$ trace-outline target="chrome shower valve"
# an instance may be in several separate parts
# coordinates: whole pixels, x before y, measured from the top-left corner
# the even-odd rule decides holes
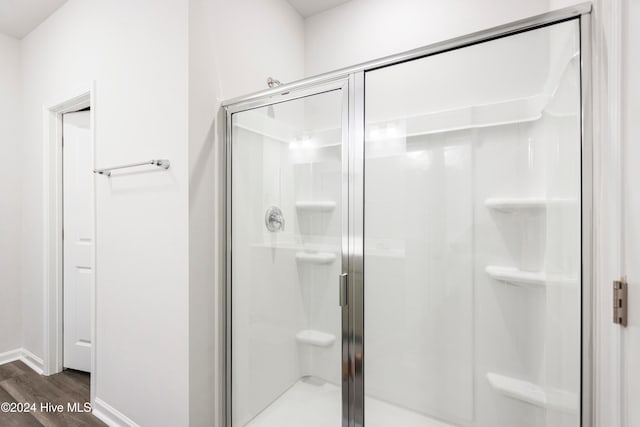
[[[272,232],[284,231],[285,224],[285,220],[281,209],[275,206],[270,206],[267,210],[265,214],[265,224],[268,230]]]

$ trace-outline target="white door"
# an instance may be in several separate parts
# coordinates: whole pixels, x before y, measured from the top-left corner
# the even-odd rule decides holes
[[[89,372],[91,368],[91,298],[94,282],[94,235],[93,212],[93,150],[90,126],[90,111],[67,113],[63,117],[63,233],[64,237],[63,322],[64,349],[63,358],[63,367]]]

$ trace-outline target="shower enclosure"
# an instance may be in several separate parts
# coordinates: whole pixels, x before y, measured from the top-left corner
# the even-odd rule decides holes
[[[591,163],[589,57],[589,6],[578,6],[226,102],[227,122],[226,388],[225,415],[227,426],[421,426],[526,426],[590,426]]]

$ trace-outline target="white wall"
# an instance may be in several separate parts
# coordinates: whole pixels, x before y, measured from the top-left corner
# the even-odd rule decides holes
[[[216,209],[216,197],[220,196],[217,170],[222,170],[223,154],[215,144],[216,140],[218,100],[220,90],[215,53],[210,45],[213,26],[208,15],[210,2],[206,0],[189,0],[189,201],[189,320],[190,328],[189,351],[189,419],[192,426],[212,426],[220,409],[215,401],[217,387],[223,386],[216,376],[215,365],[219,361],[216,344],[216,325],[219,314],[214,308],[218,302],[214,276],[220,269],[223,258],[217,257],[222,239],[216,239],[222,229],[215,226],[222,223]]]
[[[20,288],[20,228],[22,207],[20,201],[21,188],[20,159],[21,154],[19,117],[21,104],[19,67],[20,63],[19,41],[0,33],[0,149],[3,154],[4,160],[0,173],[0,237],[0,297],[0,353],[21,348],[21,326],[22,322],[20,304],[21,293]]]
[[[25,138],[22,168],[24,181],[22,266],[24,338],[25,346],[38,356],[43,357],[43,259],[43,184],[47,179],[43,174],[43,105],[61,101],[75,94],[76,88],[95,82],[96,165],[105,166],[157,158],[167,158],[172,162],[169,171],[96,178],[97,228],[97,397],[140,424],[159,426],[187,425],[188,421],[188,204],[188,0],[141,0],[133,2],[71,0],[22,41],[22,64]]]
[[[224,284],[220,262],[225,250],[222,218],[223,208],[223,177],[219,172],[223,170],[224,160],[222,153],[224,142],[220,136],[225,118],[218,105],[221,100],[265,89],[267,77],[272,76],[283,81],[292,81],[303,77],[304,55],[304,33],[303,20],[286,0],[241,0],[230,2],[222,0],[189,0],[189,263],[190,285],[189,299],[190,345],[189,350],[190,370],[190,423],[195,426],[212,424],[214,419],[220,422],[221,409],[216,398],[225,389],[221,374],[216,368],[220,366],[221,338],[220,329],[221,313],[215,310]]]
[[[524,1],[496,0],[479,1],[401,0],[353,0],[340,6],[307,18],[305,26],[305,74],[309,76],[415,48],[504,23],[548,11],[549,7],[549,0],[528,0]]]
[[[231,2],[223,0],[208,0],[203,11],[206,15],[210,27],[208,31],[210,36],[209,43],[219,68],[218,76],[221,99],[228,99],[261,90],[267,89],[266,79],[271,76],[284,83],[303,78],[304,58],[304,20],[286,0],[235,0]]]

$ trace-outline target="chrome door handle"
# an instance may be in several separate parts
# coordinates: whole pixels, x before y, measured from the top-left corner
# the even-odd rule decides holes
[[[339,300],[340,306],[343,307],[347,306],[347,299],[348,279],[348,275],[347,273],[343,273],[339,275],[339,293],[340,291]]]

